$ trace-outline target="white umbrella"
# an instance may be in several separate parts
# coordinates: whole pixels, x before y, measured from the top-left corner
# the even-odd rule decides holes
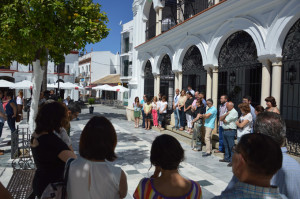
[[[61,82],[59,84],[60,89],[71,89],[69,90],[76,89],[84,89],[84,88],[75,84],[68,82],[65,83]],[[50,88],[58,88],[58,83],[54,83],[56,84],[47,84],[47,87]]]
[[[113,87],[106,84],[104,85],[99,86],[91,88],[95,90],[100,90],[111,91],[111,90]]]
[[[33,83],[31,81],[27,80],[23,80],[23,81],[16,83],[10,88],[15,89],[31,89],[33,87]]]
[[[0,80],[0,87],[9,87],[9,88],[14,86],[14,83],[4,80]]]
[[[119,85],[114,87],[115,88],[117,92],[127,92],[130,90],[127,88]]]

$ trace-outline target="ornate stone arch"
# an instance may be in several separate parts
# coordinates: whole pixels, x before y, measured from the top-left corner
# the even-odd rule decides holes
[[[221,47],[222,47],[224,42],[234,33],[238,31],[244,31],[248,33],[252,38],[256,46],[258,56],[265,54],[265,41],[266,35],[265,31],[261,25],[253,19],[249,18],[235,18],[227,20],[223,25],[220,26],[220,27],[213,36],[209,45],[208,51],[207,58],[208,63],[215,65],[213,66],[218,66],[218,58],[220,51]]]
[[[187,37],[177,46],[177,49],[179,50],[176,51],[174,59],[174,70],[181,71],[182,71],[182,63],[185,55],[189,48],[194,45],[198,48],[200,52],[202,57],[203,64],[204,66],[207,62],[206,53],[207,48],[207,44],[200,38],[196,36],[192,35]]]
[[[300,17],[300,5],[299,3],[295,3],[295,1],[290,1],[281,11],[278,15],[274,22],[271,26],[270,30],[268,33],[266,41],[266,48],[269,52],[269,54],[273,55],[276,57],[281,57],[284,43],[287,35],[289,31],[297,21]]]
[[[154,65],[153,67],[153,71],[154,73],[159,74],[161,61],[162,61],[163,57],[167,54],[170,58],[172,66],[172,71],[174,68],[173,63],[174,51],[170,48],[167,46],[162,46],[158,52],[157,53],[155,57]]]

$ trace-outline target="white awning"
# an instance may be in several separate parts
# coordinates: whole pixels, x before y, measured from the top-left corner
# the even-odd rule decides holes
[[[0,80],[0,87],[9,87],[9,88],[14,86],[14,83],[4,80]]]
[[[31,89],[33,87],[33,83],[31,81],[27,80],[23,80],[23,81],[16,83],[11,87],[9,88],[16,89]]]

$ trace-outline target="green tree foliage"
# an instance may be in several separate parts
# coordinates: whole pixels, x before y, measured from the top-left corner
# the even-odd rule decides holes
[[[99,4],[95,4],[90,0],[0,0],[0,65],[8,65],[13,61],[17,61],[25,65],[29,64],[38,59],[40,60],[49,56],[50,60],[59,63],[64,61],[64,55],[69,53],[73,50],[79,50],[85,47],[86,44],[99,42],[108,35],[108,31],[107,25],[108,19],[105,12],[101,12]]]

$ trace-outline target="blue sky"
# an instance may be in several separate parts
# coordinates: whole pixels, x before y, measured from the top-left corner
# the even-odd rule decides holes
[[[133,0],[93,0],[93,2],[98,3],[102,5],[101,10],[102,11],[106,12],[109,20],[108,27],[110,29],[111,29],[109,34],[107,38],[104,39],[98,43],[94,44],[90,44],[86,46],[86,49],[89,53],[91,50],[93,47],[93,51],[111,51],[112,53],[116,53],[120,51],[120,40],[122,27],[119,25],[122,20],[123,24],[128,22],[132,20],[133,16],[132,11],[132,6]]]

